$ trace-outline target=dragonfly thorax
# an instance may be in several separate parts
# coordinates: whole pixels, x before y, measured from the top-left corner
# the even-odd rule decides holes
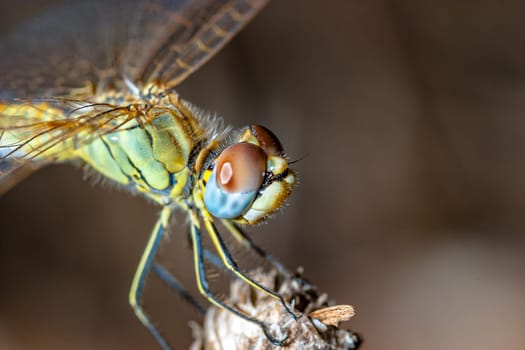
[[[191,166],[194,156],[199,150],[201,145],[206,138],[205,130],[191,111],[182,104],[183,103],[157,105],[137,104],[121,108],[124,112],[106,125],[107,130],[83,145],[76,150],[75,156],[81,159],[97,172],[128,190],[140,193],[160,204],[164,204],[185,195],[190,185]]]

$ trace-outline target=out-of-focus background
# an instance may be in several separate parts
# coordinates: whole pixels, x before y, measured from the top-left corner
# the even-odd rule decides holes
[[[281,139],[292,159],[305,158],[294,165],[302,180],[284,212],[263,226],[250,229],[251,235],[290,268],[304,266],[306,276],[339,302],[355,305],[358,315],[344,325],[365,335],[364,349],[440,350],[445,349],[523,349],[525,345],[525,109],[525,2],[516,0],[462,2],[447,0],[352,1],[327,1],[273,1],[231,44],[179,88],[183,97],[208,110],[220,112],[228,123],[239,126],[255,122],[269,126]],[[137,197],[83,181],[82,170],[63,165],[44,168],[0,199],[0,349],[157,349],[156,343],[135,318],[126,301],[130,281],[158,209]],[[196,315],[161,287],[150,302],[159,305],[155,317],[179,349],[187,348],[191,338],[187,322]],[[0,28],[5,31],[21,19],[41,12],[50,1],[25,3],[0,2]],[[186,236],[175,229],[170,245],[185,249]],[[192,260],[180,257],[177,263],[191,279]]]

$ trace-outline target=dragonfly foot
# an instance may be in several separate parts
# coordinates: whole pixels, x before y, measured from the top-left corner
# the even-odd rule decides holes
[[[267,340],[275,346],[284,346],[289,337],[286,333],[282,339],[278,339],[272,335],[270,334],[270,330],[267,325],[261,323],[260,325]]]
[[[301,312],[295,313],[294,308],[295,310],[295,300],[292,300],[290,304],[290,305],[283,300],[281,300],[283,305],[285,308],[288,314],[296,321],[302,317],[303,315]]]

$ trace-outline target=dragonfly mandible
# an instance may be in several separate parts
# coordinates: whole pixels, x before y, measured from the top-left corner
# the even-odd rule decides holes
[[[5,191],[24,175],[46,164],[61,162],[80,162],[125,190],[143,195],[162,208],[139,263],[129,294],[129,301],[136,315],[165,350],[172,348],[152,323],[142,305],[142,295],[146,277],[151,271],[171,286],[177,281],[153,260],[175,210],[184,210],[189,218],[198,290],[212,303],[260,326],[267,337],[275,344],[283,344],[285,338],[272,336],[266,323],[224,303],[210,291],[204,267],[204,256],[201,238],[202,224],[225,268],[252,286],[280,300],[292,318],[298,318],[292,307],[277,293],[264,287],[238,268],[216,227],[219,221],[234,238],[280,268],[279,263],[253,243],[239,226],[259,223],[281,208],[297,181],[279,141],[270,130],[258,125],[251,125],[240,130],[223,127],[221,121],[201,112],[177,94],[175,88],[223,47],[268,1],[262,0],[163,0],[103,1],[78,2],[52,11],[25,24],[0,42],[0,192]]]

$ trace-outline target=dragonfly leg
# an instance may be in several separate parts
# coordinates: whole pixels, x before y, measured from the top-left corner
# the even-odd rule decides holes
[[[237,225],[229,220],[222,220],[223,224],[237,241],[244,246],[252,250],[264,259],[274,267],[280,274],[286,278],[291,278],[293,274],[276,259],[259,246]],[[297,314],[293,311],[293,317],[296,319],[300,318],[302,314]],[[287,311],[291,311],[286,307],[286,304],[284,304],[287,310]]]
[[[236,276],[252,286],[253,287],[262,291],[270,296],[279,300],[290,316],[296,320],[303,315],[296,315],[293,310],[280,294],[262,285],[241,271],[228,249],[212,221],[207,218],[204,218],[204,223],[212,241],[222,261],[226,268],[233,272]]]
[[[227,269],[225,267],[224,265],[220,258],[215,254],[207,249],[203,249],[203,258],[217,268],[223,271]],[[188,236],[189,244],[192,251],[193,251],[193,244],[192,240],[191,227],[188,233],[188,234]],[[230,272],[232,271],[226,270]]]
[[[209,302],[219,307],[229,311],[242,318],[259,326],[262,330],[268,340],[273,344],[277,346],[283,346],[289,336],[286,336],[282,339],[275,339],[270,333],[267,325],[261,321],[251,317],[245,314],[233,307],[225,303],[212,294],[206,278],[202,242],[198,219],[195,213],[191,212],[191,217],[192,221],[191,226],[191,233],[194,251],[194,261],[196,272],[197,284],[200,292],[207,298]]]
[[[178,293],[182,298],[194,307],[201,313],[204,314],[206,310],[206,308],[194,298],[191,294],[166,268],[159,264],[154,264],[152,268],[153,272],[167,285],[172,289]]]
[[[253,242],[249,236],[240,228],[235,224],[228,220],[222,220],[223,224],[237,241],[244,246],[251,249],[260,256],[268,262],[281,274],[286,277],[289,277],[293,274],[287,269],[275,258]]]
[[[189,291],[170,273],[168,269],[159,264],[155,264],[152,268],[153,272],[169,287],[174,290],[185,300],[198,310],[199,312],[204,314],[207,308],[200,303],[199,303]],[[225,270],[225,266],[219,257],[213,253],[206,249],[203,249],[203,255],[204,259],[212,264],[216,267],[222,270]],[[237,277],[234,274],[233,277]]]
[[[168,207],[164,207],[158,220],[157,221],[151,234],[144,252],[142,256],[133,280],[129,294],[129,302],[133,309],[137,317],[141,322],[150,332],[164,350],[171,350],[171,348],[159,331],[151,321],[145,312],[142,305],[142,294],[145,281],[152,266],[159,246],[164,233],[168,226],[169,220],[171,215],[172,209]]]

